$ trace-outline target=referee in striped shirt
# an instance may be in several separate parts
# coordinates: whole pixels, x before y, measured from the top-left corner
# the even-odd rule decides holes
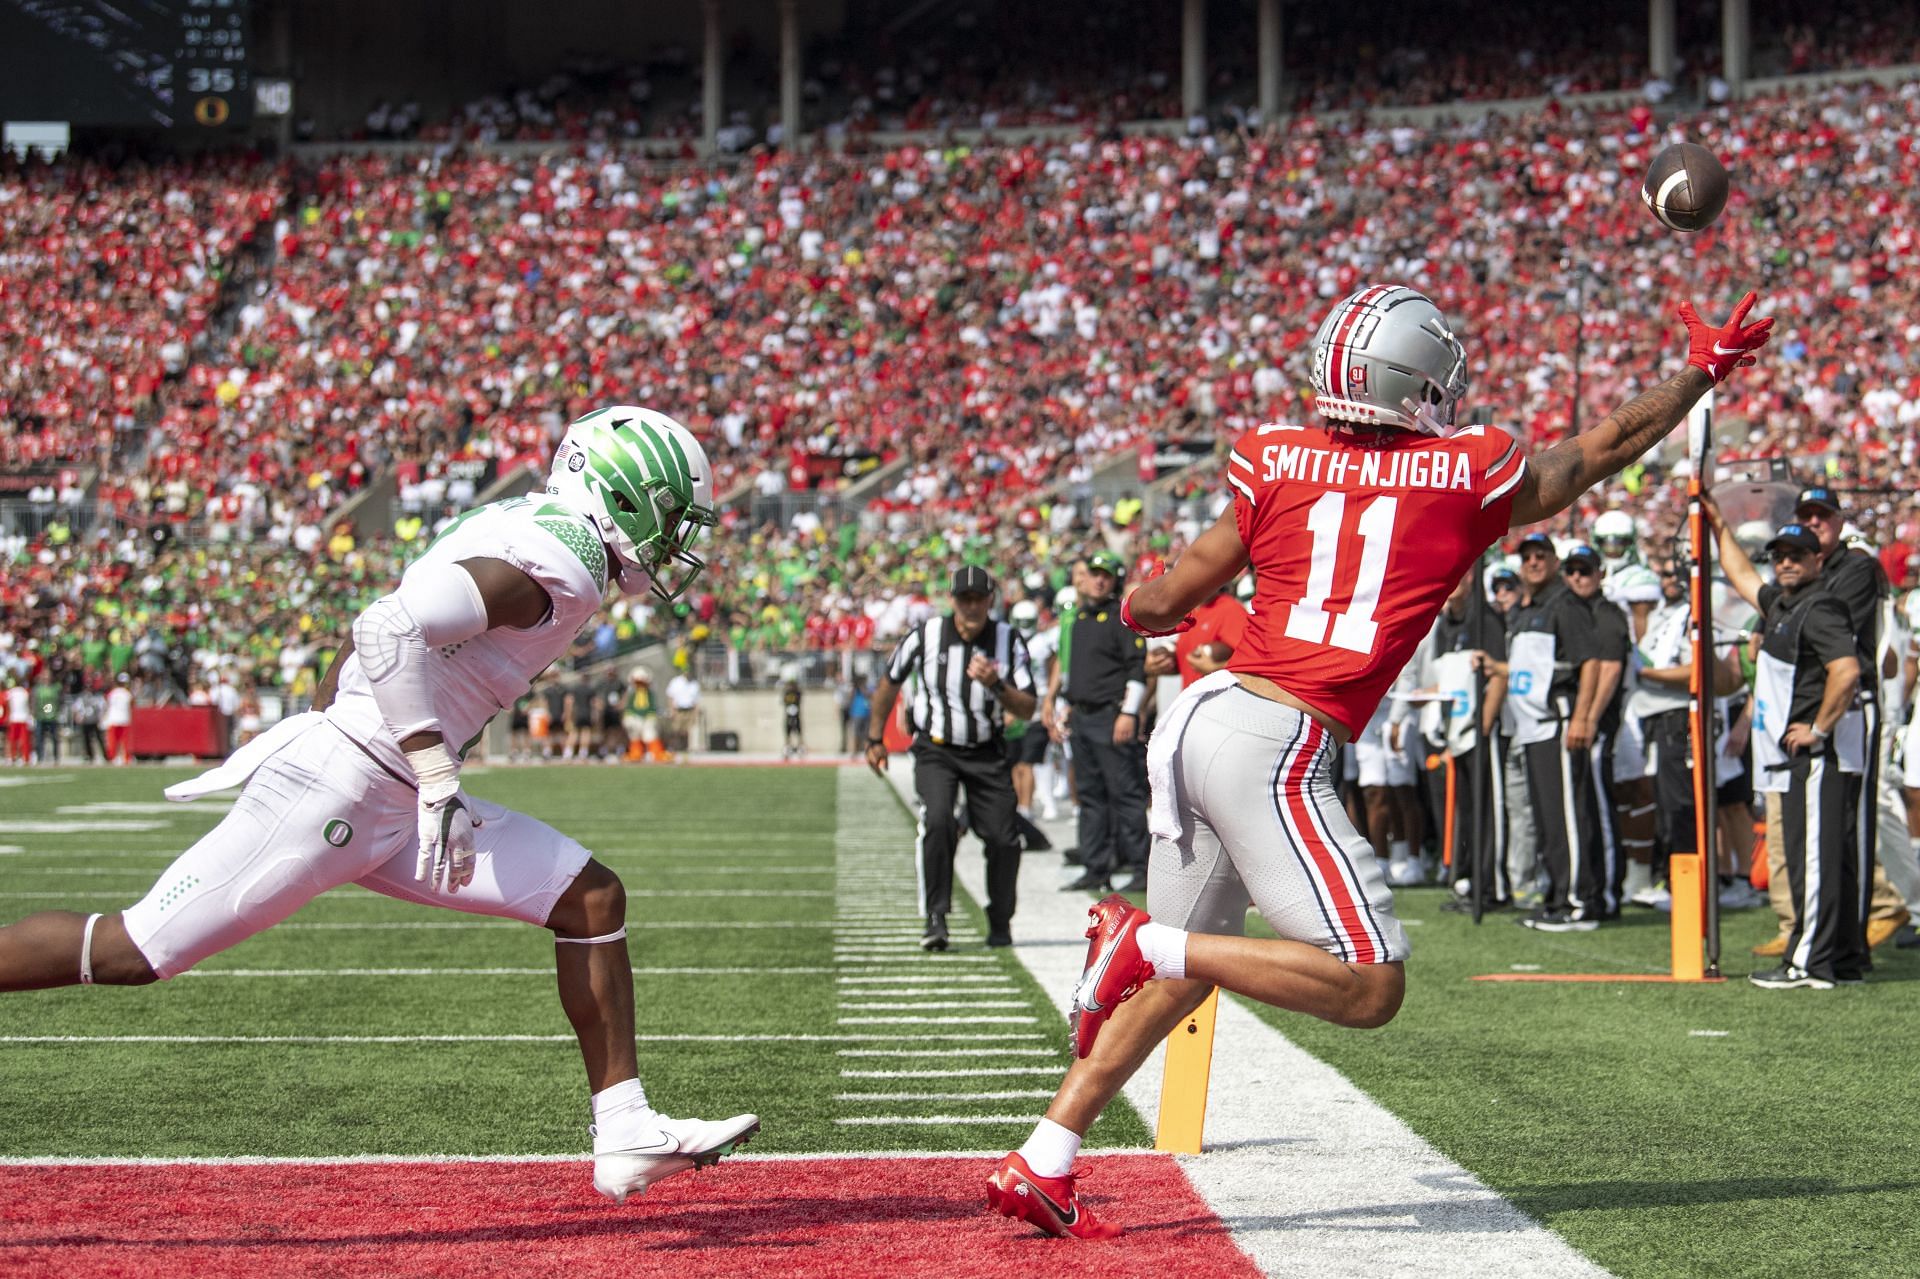
[[[901,688],[914,679],[910,716],[919,814],[919,885],[926,918],[923,949],[946,950],[958,829],[954,811],[960,788],[965,788],[969,827],[985,842],[989,899],[986,906],[989,946],[1009,946],[1021,849],[1015,828],[1015,796],[1002,736],[1005,714],[1031,719],[1036,703],[1029,658],[1023,638],[1010,623],[988,618],[995,584],[983,567],[960,567],[952,580],[953,613],[932,618],[907,634],[894,649],[872,703],[866,754],[868,765],[883,776],[889,758],[883,732]]]

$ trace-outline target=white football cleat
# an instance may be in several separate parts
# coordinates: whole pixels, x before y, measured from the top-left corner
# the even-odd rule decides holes
[[[643,1194],[650,1184],[695,1168],[710,1166],[745,1143],[760,1130],[759,1118],[752,1114],[738,1115],[726,1120],[671,1119],[653,1112],[640,1121],[591,1126],[594,1147],[594,1187],[617,1204],[624,1204],[629,1195]]]

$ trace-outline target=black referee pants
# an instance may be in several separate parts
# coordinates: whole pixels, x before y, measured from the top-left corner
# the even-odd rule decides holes
[[[975,748],[946,747],[918,736],[913,745],[915,787],[920,806],[919,870],[922,906],[928,917],[944,917],[951,911],[958,826],[955,816],[956,800],[964,787],[968,826],[985,842],[988,895],[985,910],[990,933],[1007,933],[1015,908],[1021,849],[1015,830],[1015,799],[1009,766],[1001,743]]]
[[[1599,733],[1591,747],[1574,751],[1565,747],[1563,722],[1551,738],[1525,746],[1528,781],[1538,828],[1541,857],[1549,881],[1543,907],[1550,912],[1572,911],[1587,919],[1606,920],[1618,914],[1616,875],[1624,869],[1618,866],[1617,842],[1612,838],[1611,791],[1611,734]]]
[[[1862,776],[1842,773],[1831,749],[1815,754],[1801,752],[1791,756],[1789,786],[1782,798],[1784,850],[1794,915],[1785,953],[1786,963],[1828,980],[1859,977],[1869,964],[1865,942],[1861,862],[1856,848],[1857,826],[1852,819],[1861,800]]]
[[[1080,806],[1078,834],[1085,873],[1107,879],[1120,870],[1145,870],[1149,844],[1147,824],[1148,788],[1144,745],[1138,737],[1131,743],[1117,744],[1112,740],[1118,706],[1082,708],[1075,706],[1070,721],[1074,768]]]

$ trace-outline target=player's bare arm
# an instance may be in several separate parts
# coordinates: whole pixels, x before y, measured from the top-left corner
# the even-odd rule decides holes
[[[1127,597],[1128,614],[1145,631],[1172,632],[1192,610],[1202,604],[1245,569],[1249,555],[1241,539],[1233,509],[1230,505],[1206,531],[1183,553],[1169,571],[1136,587]]]
[[[1511,526],[1516,528],[1542,521],[1566,509],[1587,489],[1633,462],[1680,424],[1700,397],[1737,368],[1754,363],[1754,354],[1770,337],[1772,318],[1745,323],[1758,297],[1750,292],[1739,304],[1726,324],[1714,328],[1701,320],[1690,304],[1682,303],[1679,313],[1687,328],[1690,345],[1688,366],[1679,374],[1618,407],[1592,431],[1563,441],[1531,459],[1512,509]]]
[[[1715,501],[1705,492],[1701,496],[1702,506],[1709,523],[1716,534],[1720,555],[1719,566],[1726,576],[1729,584],[1739,596],[1757,610],[1759,593],[1766,583],[1725,522]]]

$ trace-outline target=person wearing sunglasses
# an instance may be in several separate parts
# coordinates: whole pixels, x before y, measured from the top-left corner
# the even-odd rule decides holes
[[[1863,538],[1847,535],[1845,513],[1834,490],[1817,484],[1799,493],[1794,519],[1814,532],[1821,542],[1822,579],[1848,612],[1862,666],[1859,702],[1866,724],[1867,764],[1857,837],[1871,879],[1863,886],[1868,896],[1866,925],[1869,949],[1877,947],[1920,914],[1920,868],[1906,835],[1905,802],[1896,781],[1891,755],[1893,732],[1887,727],[1888,703],[1882,682],[1897,675],[1896,656],[1883,650],[1884,608],[1892,593],[1886,569]]]
[[[1753,743],[1756,789],[1780,795],[1782,839],[1793,917],[1780,968],[1750,975],[1762,989],[1827,989],[1860,982],[1868,963],[1862,892],[1867,872],[1858,841],[1858,824],[1847,819],[1862,803],[1866,745],[1864,716],[1853,706],[1863,670],[1846,607],[1823,579],[1822,539],[1811,527],[1797,522],[1782,526],[1766,546],[1775,581],[1766,584],[1712,503],[1705,508],[1718,536],[1721,563],[1731,587],[1763,614],[1761,651],[1756,665]]]

